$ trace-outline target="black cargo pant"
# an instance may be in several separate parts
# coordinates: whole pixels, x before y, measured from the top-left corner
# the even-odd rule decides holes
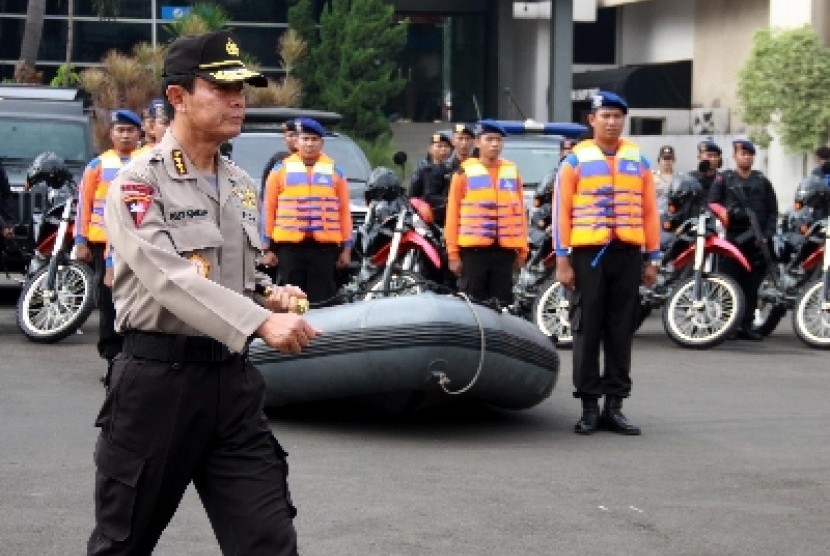
[[[105,245],[92,243],[89,245],[93,258],[92,264],[97,288],[97,303],[99,311],[99,336],[97,347],[100,356],[110,362],[122,349],[122,337],[115,330],[115,309],[111,289],[103,284],[105,268]]]
[[[476,300],[484,302],[494,298],[503,306],[510,305],[513,301],[513,267],[517,254],[515,250],[498,247],[466,247],[459,249],[462,263],[462,271],[458,281],[458,289]]]
[[[573,248],[570,260],[575,273],[576,291],[568,291],[573,339],[573,380],[576,398],[598,398],[602,396],[627,397],[630,393],[632,383],[630,376],[632,341],[636,327],[639,287],[642,279],[643,259],[640,247],[613,241],[599,258],[595,266],[591,266],[602,248],[589,247]],[[604,354],[604,372],[600,374],[600,343]]]
[[[336,265],[341,249],[339,245],[331,243],[319,243],[312,241],[304,241],[296,244],[286,243],[279,243],[274,246],[278,259],[280,283],[297,286],[305,292],[310,303],[318,304],[331,299],[337,293],[336,276]]]
[[[156,352],[160,360],[173,350],[156,341],[142,342],[127,335],[123,352],[114,361],[112,383],[95,425],[101,429],[95,452],[95,526],[88,543],[88,555],[150,555],[174,513],[188,485],[192,480],[206,510],[223,555],[297,555],[296,535],[293,523],[294,510],[287,484],[286,454],[272,434],[263,412],[264,381],[261,374],[244,358],[209,348],[176,349],[203,359],[222,359],[218,361],[179,362],[173,357],[164,362],[130,354]]]
[[[768,271],[762,249],[755,242],[754,237],[739,244],[738,241],[746,235],[740,231],[730,231],[726,234],[728,239],[736,244],[751,266],[751,270],[747,271],[739,262],[725,256],[719,258],[719,270],[734,279],[743,292],[745,303],[745,309],[741,326],[744,330],[750,330],[754,321],[758,298],[758,291]]]

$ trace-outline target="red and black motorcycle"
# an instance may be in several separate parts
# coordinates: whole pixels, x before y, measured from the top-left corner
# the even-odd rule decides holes
[[[365,221],[358,234],[357,240],[361,246],[357,250],[361,260],[360,269],[348,288],[361,294],[366,299],[385,296],[416,295],[430,288],[429,282],[442,283],[443,274],[446,263],[442,248],[441,232],[433,223],[431,207],[425,202],[416,198],[407,198],[397,175],[389,169],[381,167],[373,171],[367,184],[367,198],[369,206]]]
[[[94,306],[95,281],[92,270],[84,263],[70,259],[73,243],[74,220],[77,202],[77,187],[63,160],[52,152],[46,152],[38,156],[32,163],[27,174],[27,188],[47,186],[49,191],[48,201],[40,221],[35,229],[35,248],[17,304],[17,325],[30,341],[42,343],[54,343],[72,334],[86,321]]]

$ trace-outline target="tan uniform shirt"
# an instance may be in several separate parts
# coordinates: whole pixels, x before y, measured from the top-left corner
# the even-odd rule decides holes
[[[113,296],[116,308],[116,330],[192,335],[206,335],[223,343],[236,353],[243,350],[247,340],[271,313],[252,300],[256,280],[255,259],[261,249],[259,237],[258,200],[253,181],[245,172],[223,157],[219,157],[217,177],[219,191],[196,170],[169,130],[162,142],[132,161],[120,171],[110,187],[105,210],[105,222],[114,256]]]

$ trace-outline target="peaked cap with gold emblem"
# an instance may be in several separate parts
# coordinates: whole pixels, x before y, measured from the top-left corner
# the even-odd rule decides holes
[[[249,70],[241,60],[239,43],[228,30],[214,32],[193,36],[179,37],[169,46],[165,56],[163,73],[164,77],[194,75],[216,83],[232,83],[242,81],[258,87],[268,86],[266,78],[259,73]]]

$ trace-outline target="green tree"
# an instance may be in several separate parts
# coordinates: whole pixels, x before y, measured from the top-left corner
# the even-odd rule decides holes
[[[319,87],[311,79],[314,71],[309,52],[315,50],[319,42],[319,37],[314,10],[311,0],[298,0],[288,9],[288,23],[290,28],[297,32],[304,43],[307,51],[301,58],[295,60],[292,75],[303,83],[303,102],[305,106],[322,106]]]
[[[830,105],[824,101],[830,87],[830,50],[822,45],[811,27],[782,31],[765,29],[755,33],[751,55],[739,72],[738,98],[742,108],[741,117],[750,127],[752,139],[764,146],[769,144],[772,132],[779,134],[783,144],[793,152],[805,154],[814,150],[816,146],[826,144],[830,130]]]
[[[174,37],[196,35],[208,32],[217,31],[223,29],[228,25],[230,18],[227,12],[221,6],[211,3],[196,3],[191,6],[187,14],[164,26],[167,31]]]
[[[402,91],[405,81],[396,77],[395,58],[405,45],[407,25],[395,23],[393,6],[382,0],[331,0],[321,13],[318,41],[306,39],[310,49],[306,74],[298,74],[302,81],[305,93],[304,105],[338,112],[343,115],[342,128],[359,138],[374,140],[390,132],[389,123],[382,110],[388,99]],[[319,93],[319,103],[311,104]]]

